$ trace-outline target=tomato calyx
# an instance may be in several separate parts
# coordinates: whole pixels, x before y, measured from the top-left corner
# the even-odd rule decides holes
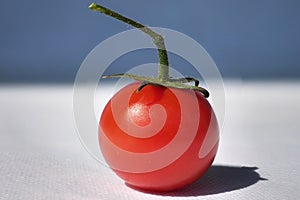
[[[199,80],[196,79],[191,77],[180,78],[174,79],[176,78],[171,78],[167,79],[169,80],[163,81],[157,78],[142,76],[131,74],[126,73],[122,74],[118,74],[108,75],[102,76],[102,78],[114,78],[127,77],[141,82],[140,86],[137,90],[137,92],[141,91],[146,85],[161,86],[173,88],[186,89],[194,90],[200,92],[207,98],[209,97],[209,93],[205,88],[199,87]],[[194,82],[194,85],[185,84],[185,83]]]

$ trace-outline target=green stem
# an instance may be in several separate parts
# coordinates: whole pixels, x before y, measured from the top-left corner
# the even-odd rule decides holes
[[[88,7],[94,11],[98,11],[102,13],[112,17],[128,24],[140,30],[151,37],[153,41],[157,48],[159,61],[158,74],[158,79],[163,82],[168,81],[169,79],[169,67],[168,54],[165,45],[163,37],[149,28],[133,20],[119,14],[109,9],[95,3],[93,3]]]
[[[209,92],[205,88],[199,87],[199,81],[191,77],[182,78],[176,79],[170,79],[169,74],[169,68],[168,55],[167,51],[165,47],[164,38],[159,34],[155,32],[149,28],[133,20],[123,16],[109,9],[99,5],[92,3],[89,7],[91,10],[98,11],[128,24],[136,28],[137,28],[151,37],[153,41],[157,48],[159,61],[158,74],[158,78],[147,77],[130,74],[119,74],[104,76],[101,77],[103,78],[124,77],[128,77],[136,80],[141,82],[141,84],[137,91],[138,92],[148,84],[153,85],[160,85],[160,86],[176,88],[181,89],[187,89],[201,92],[205,97],[209,97]],[[194,82],[195,85],[184,84],[184,83]]]

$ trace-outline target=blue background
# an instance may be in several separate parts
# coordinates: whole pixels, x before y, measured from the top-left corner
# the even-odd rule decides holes
[[[110,0],[96,2],[117,11],[146,25],[173,29],[186,34],[200,43],[209,53],[217,65],[223,77],[249,79],[298,79],[300,75],[300,0],[257,0],[253,1],[243,0],[193,0],[189,1],[175,0],[153,0],[149,1],[135,0]],[[132,28],[127,25],[88,9],[87,7],[93,1],[81,0],[55,0],[51,1],[41,0],[37,1],[29,0],[24,1],[18,0],[11,1],[7,0],[2,0],[0,4],[0,83],[29,82],[73,82],[77,71],[85,57],[98,43],[115,34]],[[116,63],[124,67],[115,73],[120,73],[128,67],[150,62],[157,62],[156,53],[153,49],[140,52],[134,52],[119,58]],[[185,62],[175,56],[171,55],[169,60],[180,64]]]

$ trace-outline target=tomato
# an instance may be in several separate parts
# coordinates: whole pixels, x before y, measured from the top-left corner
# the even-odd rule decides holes
[[[139,188],[144,190],[161,191],[168,191],[178,189],[190,184],[200,178],[208,169],[211,165],[216,155],[219,141],[219,133],[217,121],[213,110],[209,103],[203,95],[197,91],[184,89],[177,89],[160,86],[147,85],[141,91],[137,92],[137,88],[141,85],[138,81],[124,87],[112,97],[105,107],[101,116],[99,124],[99,141],[102,153],[104,158],[113,171],[129,185],[135,188]]]

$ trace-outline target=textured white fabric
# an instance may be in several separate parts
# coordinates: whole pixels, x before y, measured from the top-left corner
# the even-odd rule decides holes
[[[161,193],[146,193],[129,188],[108,168],[100,164],[89,155],[82,146],[77,136],[74,123],[72,108],[72,86],[42,86],[30,85],[26,86],[0,85],[0,199],[6,200],[19,199],[72,199],[91,200],[120,199],[136,200],[169,199],[263,199],[299,199],[300,170],[299,147],[300,137],[299,133],[300,127],[300,82],[253,82],[231,81],[225,82],[226,98],[226,114],[224,126],[221,130],[221,139],[219,151],[213,166],[204,177],[189,187],[177,192]]]

